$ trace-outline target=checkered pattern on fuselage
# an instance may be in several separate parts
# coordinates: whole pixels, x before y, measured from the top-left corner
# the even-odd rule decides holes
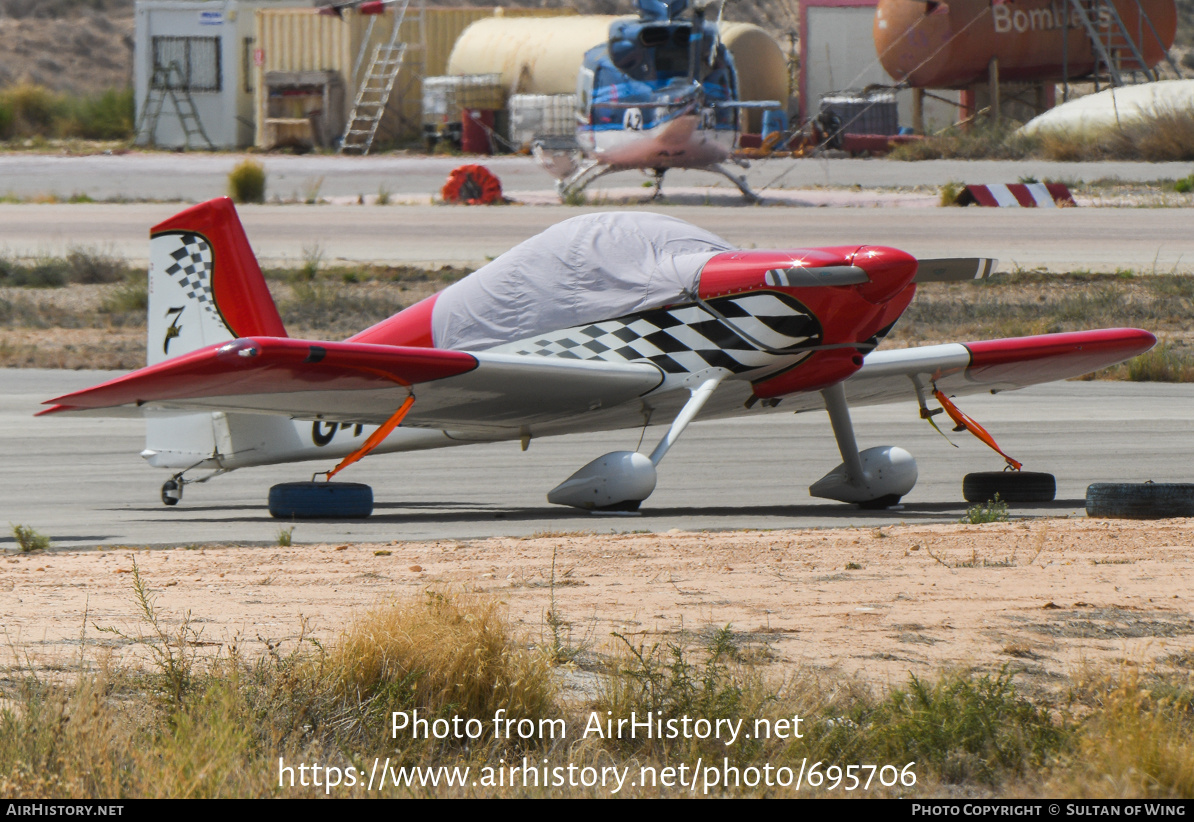
[[[626,317],[561,330],[489,349],[495,352],[589,360],[624,361],[650,361],[667,373],[694,372],[717,366],[736,374],[775,364],[776,356],[754,347],[699,305],[690,304],[651,310]],[[746,334],[773,349],[788,350],[817,345],[822,337],[819,322],[804,306],[790,296],[776,292],[755,292],[708,301],[710,305]]]
[[[171,235],[178,243],[180,247],[168,253],[176,261],[167,268],[165,273],[175,279],[189,298],[193,299],[215,316],[219,316],[213,297],[211,279],[213,258],[210,244],[201,236],[190,232]]]

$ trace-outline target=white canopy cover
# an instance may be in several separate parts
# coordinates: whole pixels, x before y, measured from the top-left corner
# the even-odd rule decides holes
[[[734,248],[722,238],[682,220],[649,212],[606,212],[570,218],[532,237],[439,294],[432,313],[432,331],[437,349],[480,350],[551,331],[614,318],[687,300],[697,291],[701,269],[714,255]]]

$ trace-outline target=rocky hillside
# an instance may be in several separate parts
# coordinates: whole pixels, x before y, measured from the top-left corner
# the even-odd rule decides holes
[[[27,81],[59,91],[93,93],[129,85],[131,80],[133,37],[133,0],[0,0],[0,87]]]

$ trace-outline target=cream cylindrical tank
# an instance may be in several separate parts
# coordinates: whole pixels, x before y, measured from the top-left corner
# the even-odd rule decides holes
[[[732,55],[737,71],[740,99],[745,101],[760,100],[773,100],[780,104],[781,109],[786,109],[789,95],[789,75],[786,57],[779,44],[761,28],[752,24],[734,22],[721,24],[721,35],[726,46]],[[745,130],[752,133],[761,133],[763,111],[751,110],[746,112]]]
[[[885,70],[894,78],[919,88],[961,88],[987,79],[991,59],[997,59],[999,79],[1007,81],[1052,81],[1083,76],[1095,69],[1096,51],[1076,9],[1062,0],[879,0],[873,29],[876,51]],[[1144,59],[1144,66],[1138,65],[1107,9],[1092,13],[1094,28],[1118,61],[1120,70],[1129,71],[1155,66],[1173,44],[1176,28],[1175,0],[1111,0],[1129,35]]]
[[[500,74],[502,85],[509,94],[561,94],[575,92],[578,73],[587,50],[606,41],[615,16],[568,16],[553,18],[516,18],[494,17],[477,21],[468,26],[457,40],[448,61],[448,74]]]

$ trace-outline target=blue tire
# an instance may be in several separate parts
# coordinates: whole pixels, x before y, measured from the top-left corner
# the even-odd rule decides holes
[[[273,485],[269,493],[269,510],[272,517],[286,519],[360,519],[370,517],[373,507],[373,493],[370,486],[356,483],[313,482],[295,482]]]

